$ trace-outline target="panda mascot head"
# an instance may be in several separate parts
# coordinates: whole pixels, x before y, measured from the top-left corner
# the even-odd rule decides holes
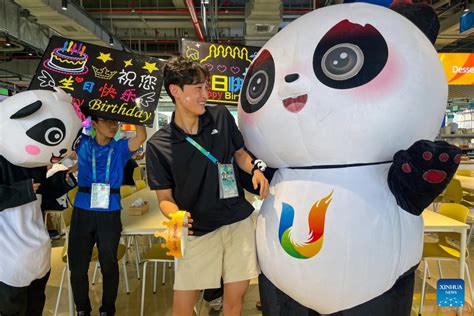
[[[419,12],[406,14],[404,6],[400,6],[399,13],[384,7],[362,3],[329,6],[316,10],[301,17],[288,25],[265,44],[251,64],[242,87],[239,105],[239,123],[247,148],[273,168],[360,163],[367,163],[390,160],[396,151],[407,147],[418,139],[435,139],[445,111],[448,89],[446,78],[438,56],[428,37],[435,38],[439,27],[436,16],[430,7],[420,7]],[[414,24],[401,14],[418,18]]]
[[[72,98],[60,89],[55,88],[56,92],[44,90],[34,90],[22,92],[11,97],[0,103],[0,154],[11,163],[23,167],[32,168],[57,163],[67,155],[69,151],[73,150],[81,127],[81,122],[77,110],[71,103]]]

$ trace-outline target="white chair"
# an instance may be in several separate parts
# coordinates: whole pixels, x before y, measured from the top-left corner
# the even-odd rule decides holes
[[[72,290],[70,282],[70,272],[67,257],[67,251],[68,239],[69,227],[71,222],[72,212],[72,207],[69,207],[61,212],[61,219],[62,225],[65,229],[65,243],[63,247],[61,256],[62,260],[65,264],[62,273],[61,278],[60,285],[57,298],[55,307],[54,316],[57,316],[62,290],[66,272],[67,270],[68,276],[67,278],[68,282],[68,298],[69,312],[70,316],[74,316],[74,304]]]
[[[469,245],[471,241],[474,234],[473,235],[474,225],[474,208],[469,208],[469,213],[467,217],[466,223],[470,225],[469,232],[466,244]]]
[[[117,253],[117,257],[120,262],[121,262],[124,275],[126,294],[128,294],[131,292],[129,291],[128,276],[126,266],[126,256],[127,248],[124,244],[120,243],[118,247]],[[97,246],[94,246],[93,251],[91,262],[96,261],[92,281],[93,286],[95,283],[98,268],[100,268],[100,263],[98,260],[98,251]]]
[[[146,269],[149,262],[155,262],[154,268],[154,272],[153,293],[156,293],[157,262],[163,262],[162,279],[162,284],[165,284],[166,270],[167,263],[174,262],[174,257],[167,255],[168,249],[161,247],[161,243],[153,244],[143,257],[143,270],[142,285],[141,304],[140,315],[143,316],[144,310],[145,285],[146,283]]]

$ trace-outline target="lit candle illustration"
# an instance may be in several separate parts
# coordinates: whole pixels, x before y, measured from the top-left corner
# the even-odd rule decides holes
[[[72,47],[72,54],[74,54],[77,50],[76,51],[77,46],[75,42],[74,45]]]
[[[66,41],[65,40],[63,48],[61,50],[63,53],[67,48],[68,42]]]
[[[69,53],[73,44],[73,42],[72,40],[69,44],[67,51]]]
[[[85,45],[83,46],[82,47],[80,54],[82,56],[84,54],[86,47]]]

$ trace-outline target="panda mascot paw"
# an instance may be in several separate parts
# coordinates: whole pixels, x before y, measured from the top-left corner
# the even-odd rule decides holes
[[[461,150],[457,147],[449,144],[443,141],[438,141],[434,142],[426,140],[421,140],[416,142],[406,150],[401,150],[394,155],[394,161],[389,171],[388,180],[390,189],[397,200],[397,204],[405,210],[415,215],[420,215],[423,210],[441,193],[452,178],[460,162]]]

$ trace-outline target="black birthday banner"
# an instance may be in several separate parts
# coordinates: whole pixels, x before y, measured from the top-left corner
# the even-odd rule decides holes
[[[164,61],[151,57],[136,55],[108,48],[56,36],[53,35],[34,77],[30,84],[29,89],[52,89],[52,87],[59,87],[72,96],[74,101],[85,114],[139,125],[152,126],[163,80],[162,70]]]

